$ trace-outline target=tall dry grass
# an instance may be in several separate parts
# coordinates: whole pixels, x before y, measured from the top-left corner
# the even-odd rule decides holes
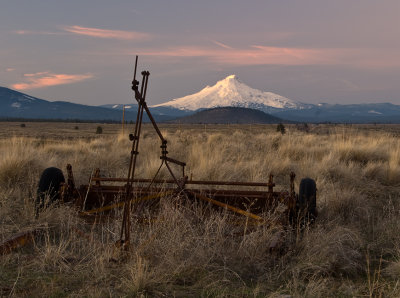
[[[310,133],[299,132],[290,126],[286,135],[279,135],[272,126],[258,126],[170,127],[166,126],[161,129],[168,140],[170,156],[187,162],[187,173],[195,179],[245,181],[267,181],[269,173],[273,173],[279,189],[288,189],[290,171],[297,172],[296,189],[301,177],[312,177],[317,183],[319,216],[315,224],[301,233],[265,226],[248,228],[244,225],[232,225],[230,212],[208,210],[206,217],[204,208],[182,198],[174,197],[163,199],[157,215],[159,220],[140,225],[133,217],[132,236],[132,254],[126,256],[115,250],[113,244],[119,237],[120,221],[106,218],[102,224],[91,224],[79,218],[73,208],[68,205],[46,209],[38,219],[34,218],[34,201],[39,174],[47,167],[54,166],[64,169],[67,162],[72,164],[77,184],[86,184],[94,168],[100,168],[104,176],[126,176],[130,145],[127,136],[112,134],[92,139],[70,139],[14,137],[0,139],[0,241],[4,240],[20,231],[39,228],[43,231],[32,245],[0,257],[0,290],[2,295],[29,296],[234,296],[278,297],[289,294],[294,297],[361,296],[399,297],[400,252],[399,215],[400,169],[400,139],[389,132],[342,126],[313,127]],[[140,146],[137,174],[142,177],[153,177],[159,166],[159,143],[150,128],[145,126]],[[277,234],[285,244],[280,252],[269,249]],[[121,218],[121,210],[117,210],[113,217]],[[165,170],[160,177],[168,177]]]

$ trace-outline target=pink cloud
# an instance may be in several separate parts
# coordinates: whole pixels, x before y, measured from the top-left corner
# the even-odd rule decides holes
[[[23,76],[27,78],[27,82],[17,83],[12,85],[11,87],[17,90],[27,90],[47,87],[52,86],[68,84],[79,82],[93,77],[93,75],[91,74],[72,75],[66,74],[55,74],[48,72],[37,72],[39,73],[27,74]]]
[[[68,32],[80,35],[95,37],[102,38],[106,38],[126,40],[142,39],[146,39],[150,37],[150,35],[145,33],[135,32],[131,31],[113,30],[93,28],[88,27],[76,26],[67,26],[62,29]]]
[[[21,35],[62,35],[67,33],[60,32],[56,32],[42,31],[38,31],[22,30],[13,31],[16,33],[16,34]]]
[[[227,49],[233,49],[232,47],[220,42],[213,40],[212,42],[221,47]]]
[[[249,47],[240,49],[232,48],[217,44],[219,47],[173,47],[156,51],[151,49],[141,51],[140,55],[159,57],[175,57],[180,58],[201,57],[213,63],[224,65],[259,65],[263,64],[280,65],[350,65],[358,67],[369,68],[395,67],[400,65],[400,53],[396,51],[386,49],[350,48],[308,48],[272,47],[260,45],[253,45]]]
[[[290,48],[272,47],[260,46],[256,45],[245,49],[236,49],[218,44],[221,48],[191,47],[183,47],[171,48],[159,51],[142,51],[142,55],[154,56],[187,57],[204,57],[214,62],[222,64],[243,65],[270,64],[293,65],[300,65],[311,64],[328,63],[331,58],[329,56],[326,51],[314,49]]]
[[[15,31],[15,33],[20,35],[31,34],[32,32],[33,31],[22,30],[19,30]]]

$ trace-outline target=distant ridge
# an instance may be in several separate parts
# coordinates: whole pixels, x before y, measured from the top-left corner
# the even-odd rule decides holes
[[[400,105],[396,105],[389,103],[354,104],[345,105],[333,104],[328,104],[319,104],[303,110],[293,110],[279,111],[273,114],[275,116],[300,122],[311,122],[320,123],[324,122],[343,123],[400,123]]]
[[[56,101],[52,102],[34,97],[28,95],[5,87],[0,87],[0,120],[25,119],[62,120],[113,121],[122,121],[122,111],[110,109],[110,108],[78,104],[62,101]],[[137,107],[131,111],[126,111],[125,116],[125,121],[136,121],[136,115]],[[166,115],[153,114],[157,121],[163,121],[172,119],[173,117]],[[145,117],[145,121],[149,120]]]
[[[251,100],[258,98],[257,93],[251,87],[238,85],[236,76],[229,76],[217,86],[220,94],[235,94],[233,84],[238,92],[243,90],[247,92],[240,92],[241,100],[228,102],[239,108],[240,107],[263,111],[272,116],[289,121],[321,123],[400,123],[400,105],[388,103],[354,104],[344,105],[323,103],[319,104],[304,104],[284,99],[274,101],[276,107],[266,106],[259,101],[251,102]],[[49,101],[41,99],[4,87],[0,87],[0,120],[5,121],[21,119],[28,120],[65,121],[88,121],[93,122],[122,121],[122,105],[112,104],[101,106],[91,106],[61,101]],[[186,117],[207,108],[200,108],[196,110],[175,108],[166,104],[150,107],[153,117],[159,122],[166,122],[179,117]],[[232,115],[230,119],[223,120],[224,116],[218,121],[224,123],[269,123],[268,120],[263,120],[254,113],[255,121],[243,116]],[[132,103],[125,111],[125,121],[136,121],[137,103]],[[208,116],[210,120],[202,119],[188,118],[187,123],[217,123]],[[250,100],[244,98],[245,94],[251,95]],[[219,107],[224,107],[223,101],[219,101]],[[144,121],[150,121],[145,114]],[[216,91],[212,86],[206,88]],[[260,94],[259,100],[263,100]],[[263,94],[266,92],[258,91]],[[223,113],[227,114],[228,110]]]
[[[170,122],[178,123],[199,124],[256,124],[272,124],[276,123],[285,122],[285,121],[277,117],[275,117],[258,110],[238,107],[217,107],[219,108],[214,108],[200,111],[194,114],[171,121]]]

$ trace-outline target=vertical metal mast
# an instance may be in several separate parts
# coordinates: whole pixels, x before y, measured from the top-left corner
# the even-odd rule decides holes
[[[179,189],[182,189],[184,181],[178,181],[169,165],[171,163],[178,165],[182,167],[182,178],[184,178],[184,170],[186,163],[167,157],[168,152],[167,149],[167,140],[165,140],[154,119],[145,101],[147,92],[148,78],[150,74],[148,71],[142,71],[142,83],[139,93],[139,83],[136,79],[138,56],[136,56],[134,74],[132,85],[132,89],[134,92],[138,105],[137,119],[136,120],[134,134],[130,134],[129,137],[132,142],[132,146],[128,174],[124,204],[123,218],[120,236],[119,244],[124,246],[126,250],[129,249],[130,229],[131,224],[130,222],[131,200],[135,171],[137,156],[139,154],[138,150],[144,111],[145,111],[158,135],[161,141],[161,154],[160,158],[162,161],[161,167],[164,162],[167,168]]]
[[[138,103],[138,107],[137,118],[136,120],[134,134],[130,134],[129,137],[132,142],[131,154],[128,172],[128,176],[126,188],[125,200],[122,225],[120,236],[120,244],[124,245],[127,250],[129,246],[130,234],[130,223],[131,197],[133,180],[134,180],[136,161],[137,159],[140,136],[143,117],[144,104],[147,88],[149,72],[144,70],[142,73],[143,78],[142,79],[141,91],[139,93],[138,87],[139,83],[136,79],[136,75],[137,67],[138,56],[136,56],[135,64],[134,75],[132,83],[132,89],[135,93],[135,98]]]

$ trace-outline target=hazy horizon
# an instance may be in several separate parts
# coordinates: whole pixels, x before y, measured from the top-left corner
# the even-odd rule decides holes
[[[393,0],[376,1],[372,0],[333,1],[308,0],[293,2],[288,0],[278,1],[240,1],[234,0],[204,1],[145,1],[134,3],[130,1],[80,1],[18,0],[4,2],[0,11],[0,37],[2,45],[0,52],[0,85],[43,99],[53,101],[68,101],[83,104],[96,105],[134,102],[130,88],[135,54],[139,55],[139,70],[150,70],[148,97],[149,106],[198,92],[206,86],[211,85],[233,73],[244,83],[259,90],[273,92],[293,100],[308,103],[325,102],[335,104],[374,103],[388,102],[400,105],[400,40],[396,38],[400,32],[399,20],[400,2]]]

